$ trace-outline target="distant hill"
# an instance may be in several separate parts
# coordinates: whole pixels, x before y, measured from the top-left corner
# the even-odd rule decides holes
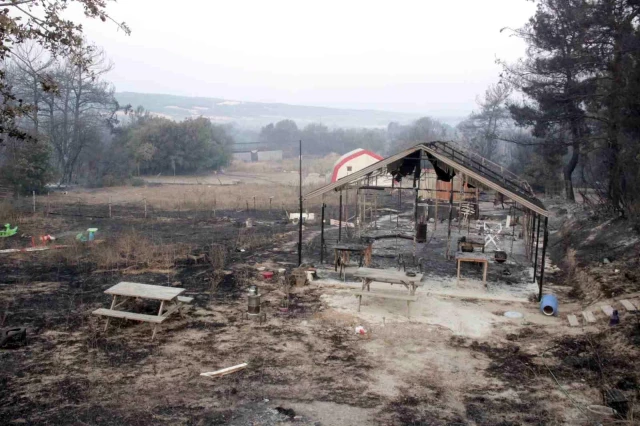
[[[421,115],[386,111],[370,110],[345,109],[272,103],[266,103],[235,101],[216,98],[193,97],[129,92],[121,92],[116,94],[116,98],[121,105],[131,104],[133,108],[141,105],[147,110],[157,115],[177,120],[181,120],[185,118],[202,116],[210,118],[214,122],[221,124],[234,122],[244,127],[259,128],[267,124],[286,119],[294,120],[300,127],[312,122],[320,122],[330,127],[385,127],[393,121],[405,124],[417,119]]]

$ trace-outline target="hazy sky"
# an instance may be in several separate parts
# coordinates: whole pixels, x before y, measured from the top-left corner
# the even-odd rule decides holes
[[[504,26],[519,27],[533,14],[534,4],[524,0],[446,0],[396,1],[325,0],[321,1],[241,0],[120,0],[109,9],[112,16],[129,24],[133,33],[128,37],[108,23],[85,22],[85,31],[89,39],[104,47],[115,66],[109,77],[119,91],[129,91],[226,98],[236,100],[382,109],[438,115],[467,115],[475,106],[475,99],[489,84],[497,82],[500,68],[495,62],[496,58],[514,60],[524,55],[524,43],[500,30]]]

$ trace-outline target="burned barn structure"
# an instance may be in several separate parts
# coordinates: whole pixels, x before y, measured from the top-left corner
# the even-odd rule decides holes
[[[388,239],[402,240],[413,245],[413,258],[420,258],[420,268],[428,270],[432,259],[457,260],[458,280],[462,262],[484,263],[486,280],[486,264],[504,262],[507,256],[514,253],[514,239],[522,257],[531,265],[533,282],[537,284],[538,297],[542,298],[548,237],[548,211],[528,183],[507,169],[451,142],[433,141],[418,144],[303,195],[302,202],[321,199],[320,262],[334,261],[339,267],[341,252],[351,251],[349,244],[362,247],[363,258],[370,259],[372,251],[375,256],[377,241]],[[328,217],[326,198],[337,196],[337,217]],[[504,214],[498,218],[492,217],[486,206],[498,205]],[[442,243],[437,251],[428,244],[436,234]],[[329,244],[328,231],[337,234]],[[389,197],[393,197],[396,208],[389,205]],[[480,252],[467,254],[475,249]],[[331,248],[336,250],[332,257]]]

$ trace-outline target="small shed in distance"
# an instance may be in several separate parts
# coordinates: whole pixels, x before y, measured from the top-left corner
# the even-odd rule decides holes
[[[360,148],[358,148],[343,155],[335,163],[332,176],[332,182],[336,182],[337,180],[342,178],[367,167],[383,159],[383,157],[370,151]]]

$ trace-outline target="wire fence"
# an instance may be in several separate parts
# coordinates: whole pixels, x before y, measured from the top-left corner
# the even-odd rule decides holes
[[[142,197],[135,199],[128,197],[124,200],[109,196],[101,200],[94,198],[90,200],[82,196],[52,194],[46,195],[5,198],[5,202],[21,213],[35,213],[49,216],[107,218],[147,219],[156,218],[179,219],[203,219],[227,216],[256,216],[277,219],[287,219],[291,213],[299,213],[299,201],[277,202],[275,197],[266,196],[260,197],[254,196],[246,198],[239,197],[231,201],[218,202],[215,198],[205,200],[194,197],[183,197],[171,202],[152,200]],[[307,205],[305,211],[314,211],[320,212],[321,206]]]

